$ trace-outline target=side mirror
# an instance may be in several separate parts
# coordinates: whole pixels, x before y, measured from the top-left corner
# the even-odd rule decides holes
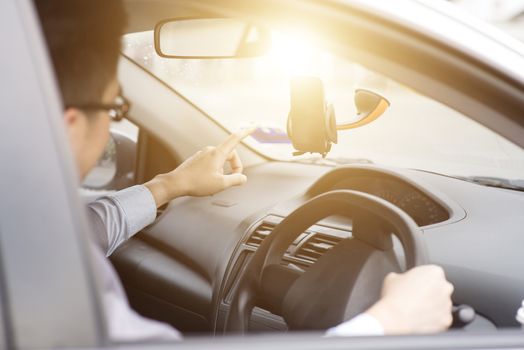
[[[154,35],[155,49],[158,55],[162,57],[192,59],[219,59],[253,57],[261,56],[268,52],[271,46],[271,35],[270,31],[260,26],[235,18],[185,18],[181,19],[170,19],[159,22],[155,27]]]
[[[110,139],[101,158],[96,165],[86,177],[82,185],[83,189],[105,191],[120,190],[128,187],[134,184],[135,161],[137,152],[136,142],[123,133],[112,130]]]
[[[338,142],[338,130],[346,130],[363,126],[375,120],[382,115],[390,105],[389,101],[380,95],[368,90],[358,89],[355,93],[355,103],[357,110],[357,121],[349,123],[337,124],[333,105],[325,101],[323,83],[318,77],[298,77],[291,80],[291,106],[288,118],[287,127],[288,135],[296,151],[293,155],[300,155],[308,152],[313,153],[320,153],[324,158],[331,149],[332,144]]]
[[[363,126],[379,118],[387,109],[391,105],[387,99],[380,95],[371,91],[363,89],[357,89],[354,97],[358,120],[355,122],[343,124],[337,124],[337,130],[344,130],[351,129]]]

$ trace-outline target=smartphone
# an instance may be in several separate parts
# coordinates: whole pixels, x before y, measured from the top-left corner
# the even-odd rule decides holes
[[[288,117],[288,135],[291,140],[294,147],[299,153],[304,153],[308,152],[326,154],[331,149],[331,143],[328,136],[328,129],[330,122],[324,94],[324,88],[321,79],[314,77],[298,77],[292,79],[290,85],[290,111]]]

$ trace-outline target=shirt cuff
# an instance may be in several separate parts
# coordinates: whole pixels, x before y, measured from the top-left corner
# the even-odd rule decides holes
[[[148,188],[142,185],[137,185],[130,187],[109,195],[107,197],[112,199],[118,204],[125,214],[125,218],[130,232],[135,233],[140,231],[145,227],[151,224],[156,218],[157,211],[155,199]]]
[[[350,320],[343,323],[335,327],[328,329],[325,334],[327,337],[338,336],[380,336],[384,335],[384,329],[380,322],[376,320],[373,316],[363,313]]]

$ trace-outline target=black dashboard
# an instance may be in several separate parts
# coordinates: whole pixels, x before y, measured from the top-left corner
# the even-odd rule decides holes
[[[375,195],[386,200],[402,209],[412,217],[419,226],[426,226],[444,221],[449,218],[449,213],[437,202],[421,192],[401,182],[389,179],[382,179],[378,178],[368,179],[364,177],[359,177],[341,181],[333,186],[331,190],[342,189],[351,189]]]
[[[377,168],[357,167],[340,168],[330,174],[323,179],[321,183],[317,183],[307,191],[310,196],[314,196],[327,191],[342,189],[355,190],[374,195],[384,199],[400,208],[410,215],[419,226],[426,226],[448,220],[451,214],[445,202],[407,178],[403,178],[399,174],[395,174],[384,169]]]
[[[184,332],[223,332],[232,296],[240,273],[261,243],[278,223],[301,204],[319,194],[336,189],[350,189],[364,192],[383,198],[404,210],[421,227],[428,249],[430,262],[444,266],[448,278],[455,286],[454,303],[471,305],[477,311],[477,318],[471,329],[485,329],[516,326],[515,313],[524,297],[524,276],[519,272],[524,263],[524,254],[519,253],[524,245],[524,195],[518,192],[485,187],[440,175],[414,170],[386,168],[372,165],[334,168],[305,164],[272,162],[246,169],[249,180],[245,186],[234,188],[211,197],[199,198],[183,198],[172,201],[155,223],[122,247],[111,258],[122,279],[133,307],[145,315],[170,323]],[[289,248],[283,260],[293,274],[299,274],[313,264],[324,253],[343,239],[351,236],[351,220],[333,216],[319,222],[304,232]],[[250,326],[253,331],[286,330],[286,326],[281,317],[259,306],[253,313]]]

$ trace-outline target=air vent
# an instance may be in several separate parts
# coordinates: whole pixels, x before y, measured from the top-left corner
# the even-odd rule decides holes
[[[313,263],[317,261],[323,254],[332,248],[337,244],[343,239],[342,237],[332,236],[318,233],[314,234],[302,244],[296,252],[295,256]]]
[[[275,226],[274,224],[266,222],[264,222],[258,226],[252,233],[246,243],[247,245],[255,247],[259,247],[264,239],[271,233]]]

